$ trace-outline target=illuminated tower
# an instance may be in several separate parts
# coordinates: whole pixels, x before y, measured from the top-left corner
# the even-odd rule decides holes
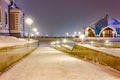
[[[9,0],[11,1],[10,8],[10,35],[12,36],[19,37],[23,37],[23,13],[17,5],[16,5],[14,0]]]

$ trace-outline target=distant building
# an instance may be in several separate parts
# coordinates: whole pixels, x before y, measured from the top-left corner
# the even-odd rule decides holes
[[[106,16],[95,23],[91,25],[90,24],[87,28],[86,26],[85,33],[85,35],[89,37],[116,37],[120,36],[120,20],[113,18],[112,18],[107,15]]]
[[[23,27],[24,27],[23,23],[24,17],[23,13],[20,9],[15,3],[14,0],[0,0],[0,35],[8,35],[18,37],[23,37],[23,30],[24,32]]]

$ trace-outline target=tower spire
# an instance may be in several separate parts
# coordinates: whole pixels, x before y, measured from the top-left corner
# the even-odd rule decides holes
[[[108,18],[109,16],[107,13],[104,17],[104,18]]]

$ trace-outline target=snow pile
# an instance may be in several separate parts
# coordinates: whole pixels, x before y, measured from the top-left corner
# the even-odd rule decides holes
[[[27,40],[19,38],[18,38],[11,36],[0,36],[0,47],[12,46],[17,45],[23,45],[28,42],[27,41]]]

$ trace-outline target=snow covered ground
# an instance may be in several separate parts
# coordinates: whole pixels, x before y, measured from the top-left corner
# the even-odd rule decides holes
[[[17,45],[22,45],[26,43],[28,43],[28,41],[24,39],[20,38],[18,38],[10,36],[0,36],[0,47],[12,46]]]
[[[113,69],[99,65],[99,64],[90,63],[76,58],[70,56],[65,53],[58,51],[49,47],[45,47],[48,45],[43,44],[45,45],[41,46],[30,55],[26,58],[19,62],[14,66],[10,69],[1,75],[0,76],[0,80],[120,80],[120,72],[117,71]]]

